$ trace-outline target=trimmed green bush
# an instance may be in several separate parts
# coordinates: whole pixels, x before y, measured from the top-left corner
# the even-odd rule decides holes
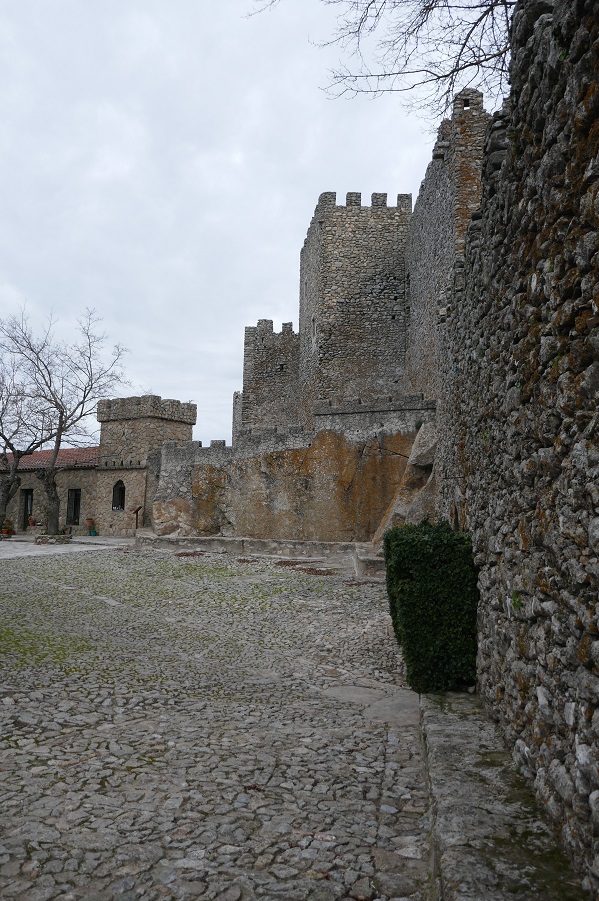
[[[388,591],[392,621],[397,639],[402,648],[409,685],[418,692],[442,691],[476,683],[477,609],[478,600],[477,575],[469,536],[452,530],[446,522],[434,524],[426,522],[395,528],[386,533],[384,541]]]

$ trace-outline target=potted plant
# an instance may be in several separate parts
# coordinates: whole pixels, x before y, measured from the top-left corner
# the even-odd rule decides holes
[[[30,527],[34,527],[36,524],[36,520],[34,516],[32,515],[31,514],[28,518],[28,524]]]
[[[2,535],[6,536],[10,536],[14,534],[14,530],[10,519],[5,519],[2,525],[1,531]]]

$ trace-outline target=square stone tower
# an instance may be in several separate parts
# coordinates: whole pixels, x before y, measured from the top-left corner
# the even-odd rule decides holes
[[[293,331],[292,323],[283,323],[281,333],[273,332],[273,320],[258,320],[257,326],[246,327],[244,345],[243,390],[234,397],[233,438],[234,444],[242,431],[259,432],[266,429],[278,429],[283,431],[298,421],[297,406],[299,359],[299,335]]]
[[[301,419],[306,427],[312,428],[314,405],[324,402],[335,404],[358,398],[362,400],[401,393],[403,388],[402,374],[406,348],[405,248],[411,214],[411,194],[398,195],[396,206],[388,206],[386,193],[373,193],[370,206],[362,206],[360,193],[347,193],[345,206],[337,205],[334,191],[321,194],[301,253],[299,330],[300,336],[299,395]]]
[[[155,395],[140,396],[99,401],[97,411],[97,418],[101,425],[101,431],[98,464],[100,468],[113,467],[146,466],[150,455],[160,451],[165,440],[184,443],[192,440],[192,430],[197,418],[197,405],[159,397]]]
[[[100,401],[97,410],[97,418],[101,425],[95,500],[93,504],[93,517],[102,534],[132,535],[137,525],[151,526],[151,511],[159,480],[162,445],[167,441],[183,444],[190,442],[197,414],[196,405],[163,398],[153,395],[122,398]]]

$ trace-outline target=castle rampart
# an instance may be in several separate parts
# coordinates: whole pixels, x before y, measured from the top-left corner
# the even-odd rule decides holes
[[[348,399],[340,402],[334,400],[316,405],[313,412],[315,431],[326,430],[351,436],[357,439],[364,436],[383,433],[408,435],[416,433],[422,424],[434,420],[436,404],[434,400],[425,401],[421,395],[411,396],[396,396],[372,397],[366,401],[361,398]]]
[[[480,579],[478,687],[492,715],[498,720],[523,772],[529,776],[566,844],[580,866],[594,898],[599,890],[599,399],[599,35],[596,3],[519,3],[513,17],[510,103],[493,116],[487,135],[482,176],[482,203],[467,231],[463,259],[456,264],[440,362],[437,471],[441,491],[440,514],[471,534]]]

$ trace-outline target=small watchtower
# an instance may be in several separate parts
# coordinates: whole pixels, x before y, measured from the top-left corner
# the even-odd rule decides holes
[[[197,418],[197,408],[195,404],[182,402],[153,395],[123,398],[99,401],[97,411],[97,418],[101,425],[99,453],[99,467],[133,467],[146,466],[151,455],[160,451],[164,441],[184,443],[192,440],[192,430]]]
[[[151,511],[159,480],[162,446],[166,441],[184,444],[192,440],[192,430],[197,418],[197,405],[152,395],[99,401],[97,411],[97,418],[101,425],[95,500],[93,507],[93,518],[101,534],[134,535],[137,527],[151,525]]]

